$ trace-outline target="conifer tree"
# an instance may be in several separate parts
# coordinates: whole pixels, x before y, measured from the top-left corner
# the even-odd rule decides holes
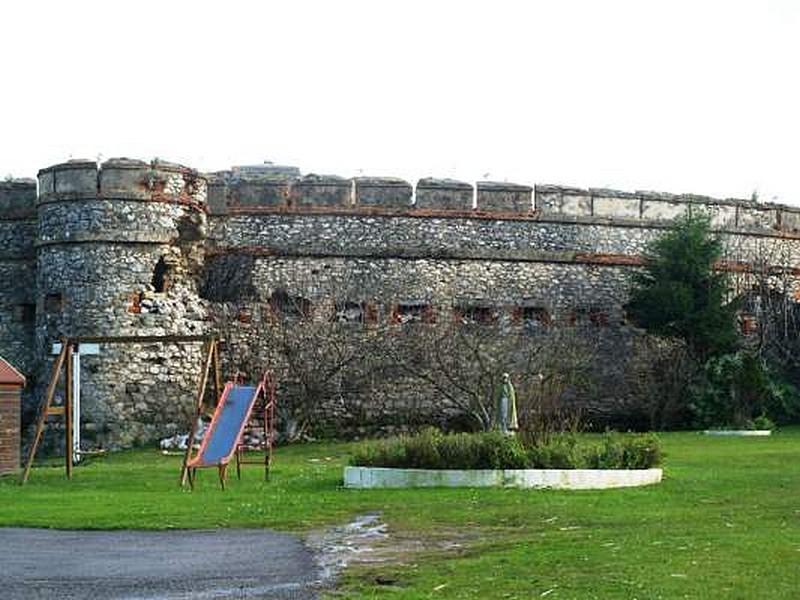
[[[710,358],[733,350],[737,339],[734,303],[728,300],[728,286],[726,274],[715,269],[715,264],[722,258],[722,241],[711,233],[709,217],[702,215],[680,218],[673,228],[650,244],[645,253],[646,263],[642,270],[633,275],[630,299],[627,309],[633,323],[656,335],[683,339],[696,359],[703,363]]]

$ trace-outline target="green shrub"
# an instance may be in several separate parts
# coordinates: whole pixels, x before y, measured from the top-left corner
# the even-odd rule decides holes
[[[711,359],[704,364],[702,380],[691,389],[692,400],[691,408],[695,416],[696,425],[700,427],[733,427],[742,429],[755,428],[754,419],[785,422],[791,421],[800,411],[796,389],[778,377],[766,362],[752,352],[741,350],[734,353],[726,354]]]
[[[752,420],[752,428],[762,430],[770,430],[775,428],[775,424],[770,418],[765,415],[761,415]]]
[[[477,469],[484,462],[483,449],[479,442],[479,438],[461,433],[448,436],[443,436],[440,441],[439,454],[442,464],[446,465],[459,464],[463,464],[465,469]]]
[[[518,469],[527,468],[528,460],[526,451],[520,439],[515,436],[508,436],[499,431],[485,433],[481,438],[481,444],[484,452],[490,459],[486,462],[494,469]]]
[[[602,437],[567,434],[554,435],[545,444],[527,436],[507,436],[498,432],[444,434],[432,427],[416,435],[407,435],[362,443],[356,449],[349,463],[354,466],[435,469],[508,469],[541,468],[567,469],[580,468],[621,468],[642,469],[661,464],[660,442],[653,434],[607,434]]]
[[[577,436],[573,434],[556,434],[546,443],[529,444],[527,449],[529,468],[556,469],[588,468],[585,444],[581,445]]]
[[[432,469],[439,469],[444,468],[439,449],[443,435],[437,430],[433,428],[429,428],[417,435],[406,438],[404,446],[405,448],[405,458],[409,466],[412,465],[419,465],[415,468]]]
[[[608,431],[603,437],[600,443],[595,446],[589,457],[589,468],[604,469],[615,468],[638,469],[648,468],[661,463],[662,457],[658,438],[652,434],[630,435],[622,435]]]
[[[358,457],[358,464],[365,466],[379,467],[380,466],[390,466],[400,468],[404,466],[408,463],[406,453],[406,449],[402,438],[398,437],[394,437],[361,444],[353,458]]]

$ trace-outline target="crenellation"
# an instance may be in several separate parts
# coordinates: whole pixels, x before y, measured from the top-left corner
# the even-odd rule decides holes
[[[99,179],[98,195],[107,199],[167,201],[192,204],[198,207],[204,207],[207,199],[207,182],[205,177],[185,166],[156,159],[149,163],[140,160],[125,158],[112,158],[102,164],[98,173]]]
[[[644,221],[669,221],[688,215],[690,204],[670,199],[651,199],[645,196],[641,202],[641,216]]]
[[[416,188],[416,199],[415,208],[422,209],[469,211],[473,209],[473,186],[466,182],[450,179],[423,178],[418,181]]]
[[[266,178],[258,180],[241,180],[230,186],[227,207],[232,208],[257,207],[271,206],[276,207],[284,207],[288,204],[292,180],[283,178]]]
[[[112,158],[102,163],[99,175],[100,184],[99,191],[102,196],[112,198],[138,198],[144,200],[150,198],[151,192],[148,185],[151,170],[149,164],[140,160],[125,158]]]
[[[342,207],[352,205],[352,184],[350,180],[339,176],[308,174],[299,179],[292,181],[289,191],[288,205],[292,207]]]
[[[477,196],[477,211],[520,213],[524,214],[533,210],[532,186],[503,182],[480,181],[476,184]]]
[[[631,219],[638,220],[641,216],[641,198],[635,194],[610,193],[610,190],[592,190],[592,215],[594,216],[615,219]]]
[[[627,223],[640,222],[644,225],[666,223],[688,214],[707,214],[714,229],[729,231],[739,230],[762,234],[772,231],[792,232],[797,230],[798,220],[791,215],[799,211],[791,207],[734,198],[720,199],[692,194],[676,194],[648,191],[629,192],[599,188],[585,189],[551,185],[537,185],[534,191],[535,206],[537,213],[545,217],[574,218],[580,221],[592,221],[603,222],[618,221]],[[790,215],[784,219],[783,213]]]
[[[592,197],[590,191],[578,188],[547,185],[536,185],[534,191],[534,205],[537,212],[542,215],[557,215],[569,218],[580,218],[592,216]]]
[[[779,216],[780,230],[787,233],[794,234],[800,234],[800,210],[793,207],[781,207],[779,210]]]
[[[413,188],[410,183],[400,178],[382,177],[357,177],[353,179],[354,185],[354,202],[356,206],[384,208],[389,209],[409,209],[412,204]]]
[[[36,181],[32,179],[18,178],[4,181],[0,181],[0,219],[24,219],[35,218],[36,212],[35,206],[37,190],[36,185]]]
[[[737,210],[736,225],[738,229],[759,231],[779,229],[778,209],[756,206],[738,206]]]
[[[40,190],[39,201],[45,200],[51,195],[57,195],[65,199],[69,199],[77,197],[96,196],[98,191],[97,162],[83,159],[72,159],[70,161],[49,167],[40,171]]]
[[[690,203],[690,210],[692,215],[704,214],[709,217],[712,228],[723,230],[736,229],[736,217],[737,209],[735,205],[723,203]]]
[[[274,208],[283,209],[288,207],[291,185],[301,177],[297,168],[269,165],[260,165],[247,167],[233,167],[229,170],[217,172],[209,175],[209,212],[214,215],[226,214],[231,210]]]

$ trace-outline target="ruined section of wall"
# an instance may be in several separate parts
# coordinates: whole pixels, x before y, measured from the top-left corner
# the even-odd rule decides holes
[[[41,170],[38,205],[37,348],[44,375],[48,372],[50,348],[60,336],[191,335],[206,333],[205,310],[198,298],[197,287],[204,261],[206,181],[194,171],[178,165],[155,161],[151,163],[127,159],[111,159],[99,167],[93,162],[75,161]],[[100,356],[87,356],[82,360],[83,418],[87,443],[115,448],[150,441],[186,427],[200,369],[199,344],[102,345]]]
[[[34,244],[36,233],[36,182],[28,179],[18,179],[0,182],[0,279],[3,283],[0,289],[0,354],[27,375],[31,375],[34,365],[33,343],[35,326],[35,284],[36,258]]]

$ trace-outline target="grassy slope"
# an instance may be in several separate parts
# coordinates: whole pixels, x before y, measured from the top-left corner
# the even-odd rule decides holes
[[[270,484],[260,480],[258,467],[250,467],[241,483],[234,480],[226,493],[219,490],[212,471],[201,472],[197,492],[181,492],[176,485],[180,459],[143,451],[119,454],[78,469],[73,482],[66,482],[58,469],[37,468],[27,486],[21,489],[10,478],[0,479],[0,524],[74,528],[165,528],[262,526],[298,532],[344,522],[354,515],[381,510],[393,533],[401,537],[466,535],[472,540],[454,554],[413,556],[413,564],[354,568],[344,576],[342,592],[348,597],[459,598],[483,596],[489,598],[598,598],[794,598],[800,573],[800,429],[762,439],[710,438],[688,433],[664,434],[667,479],[658,486],[636,489],[578,492],[446,489],[377,491],[342,490],[339,483],[347,445],[309,445],[280,449]],[[398,581],[398,585],[381,587],[373,584],[377,575]]]

